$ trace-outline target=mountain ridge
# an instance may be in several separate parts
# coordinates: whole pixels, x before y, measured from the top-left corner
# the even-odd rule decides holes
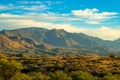
[[[78,51],[91,51],[96,52],[96,51],[102,54],[103,52],[106,53],[113,52],[117,52],[117,54],[120,50],[120,41],[119,39],[114,41],[104,40],[101,39],[96,37],[89,36],[85,34],[81,33],[71,33],[66,31],[62,29],[51,29],[51,30],[43,28],[32,27],[30,28],[23,28],[11,30],[4,30],[0,32],[0,35],[2,35],[6,37],[8,42],[10,43],[13,42],[14,44],[16,40],[17,44],[21,44],[23,47],[21,47],[21,48],[25,47],[24,48],[30,49],[28,48],[35,48],[39,49],[52,50],[53,48],[57,48],[62,49],[60,48],[71,49],[69,48],[74,49],[78,49]],[[2,42],[0,43],[1,45],[2,43]],[[1,46],[0,46],[1,48],[3,47]],[[19,46],[21,46],[19,45],[17,45]],[[24,43],[21,43],[22,42]]]

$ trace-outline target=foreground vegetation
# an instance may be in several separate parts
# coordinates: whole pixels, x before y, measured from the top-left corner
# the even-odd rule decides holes
[[[0,80],[120,80],[120,57],[111,56],[109,57],[97,57],[99,56],[93,57],[87,57],[71,55],[64,56],[60,56],[36,55],[32,55],[28,54],[21,57],[12,56],[2,55],[1,53],[0,58]]]

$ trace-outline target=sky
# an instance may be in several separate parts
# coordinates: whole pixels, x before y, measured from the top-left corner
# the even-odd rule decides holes
[[[0,30],[7,29],[7,30],[12,29],[28,27],[40,27],[50,29],[63,29],[69,32],[83,33],[88,35],[101,38],[105,40],[114,40],[120,38],[120,0],[2,0],[4,1],[0,1]]]

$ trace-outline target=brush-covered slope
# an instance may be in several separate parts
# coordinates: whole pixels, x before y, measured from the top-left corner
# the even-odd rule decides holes
[[[0,48],[13,49],[18,49],[23,48],[21,49],[26,48],[34,48],[33,44],[28,43],[24,40],[20,39],[15,39],[15,37],[13,41],[13,39],[10,39],[13,37],[10,38],[6,36],[2,35],[0,35]]]
[[[4,41],[8,41],[10,44],[6,46],[10,47],[8,46],[10,46],[14,48],[21,48],[30,47],[39,48],[43,49],[41,48],[46,48],[46,49],[48,48],[49,50],[55,48],[66,48],[77,49],[81,51],[90,51],[107,52],[113,52],[117,49],[118,51],[120,46],[118,46],[120,43],[117,41],[108,41],[100,39],[100,38],[88,36],[82,33],[70,33],[62,29],[54,29],[50,30],[42,28],[36,28],[32,27],[30,28],[24,28],[12,30],[4,30],[0,32],[1,35],[5,35],[3,36],[6,37],[7,40]],[[0,40],[1,44],[3,43]],[[15,45],[10,45],[12,44],[10,43],[14,44]],[[3,46],[1,45],[0,45],[1,47]]]

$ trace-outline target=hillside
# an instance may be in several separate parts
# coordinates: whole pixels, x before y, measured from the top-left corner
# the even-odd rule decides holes
[[[114,41],[109,41],[100,39],[100,38],[88,36],[82,33],[70,33],[62,29],[54,29],[50,30],[42,28],[36,28],[33,27],[29,28],[24,28],[12,30],[4,30],[0,32],[0,48],[17,49],[23,48],[21,49],[33,49],[33,52],[44,50],[46,51],[47,50],[54,53],[58,53],[62,51],[65,51],[65,53],[67,53],[66,51],[70,52],[71,54],[72,52],[77,54],[77,52],[87,52],[91,54],[91,53],[99,55],[107,55],[112,52],[117,53],[120,51],[120,41],[119,39]],[[57,49],[59,50],[56,50]]]

